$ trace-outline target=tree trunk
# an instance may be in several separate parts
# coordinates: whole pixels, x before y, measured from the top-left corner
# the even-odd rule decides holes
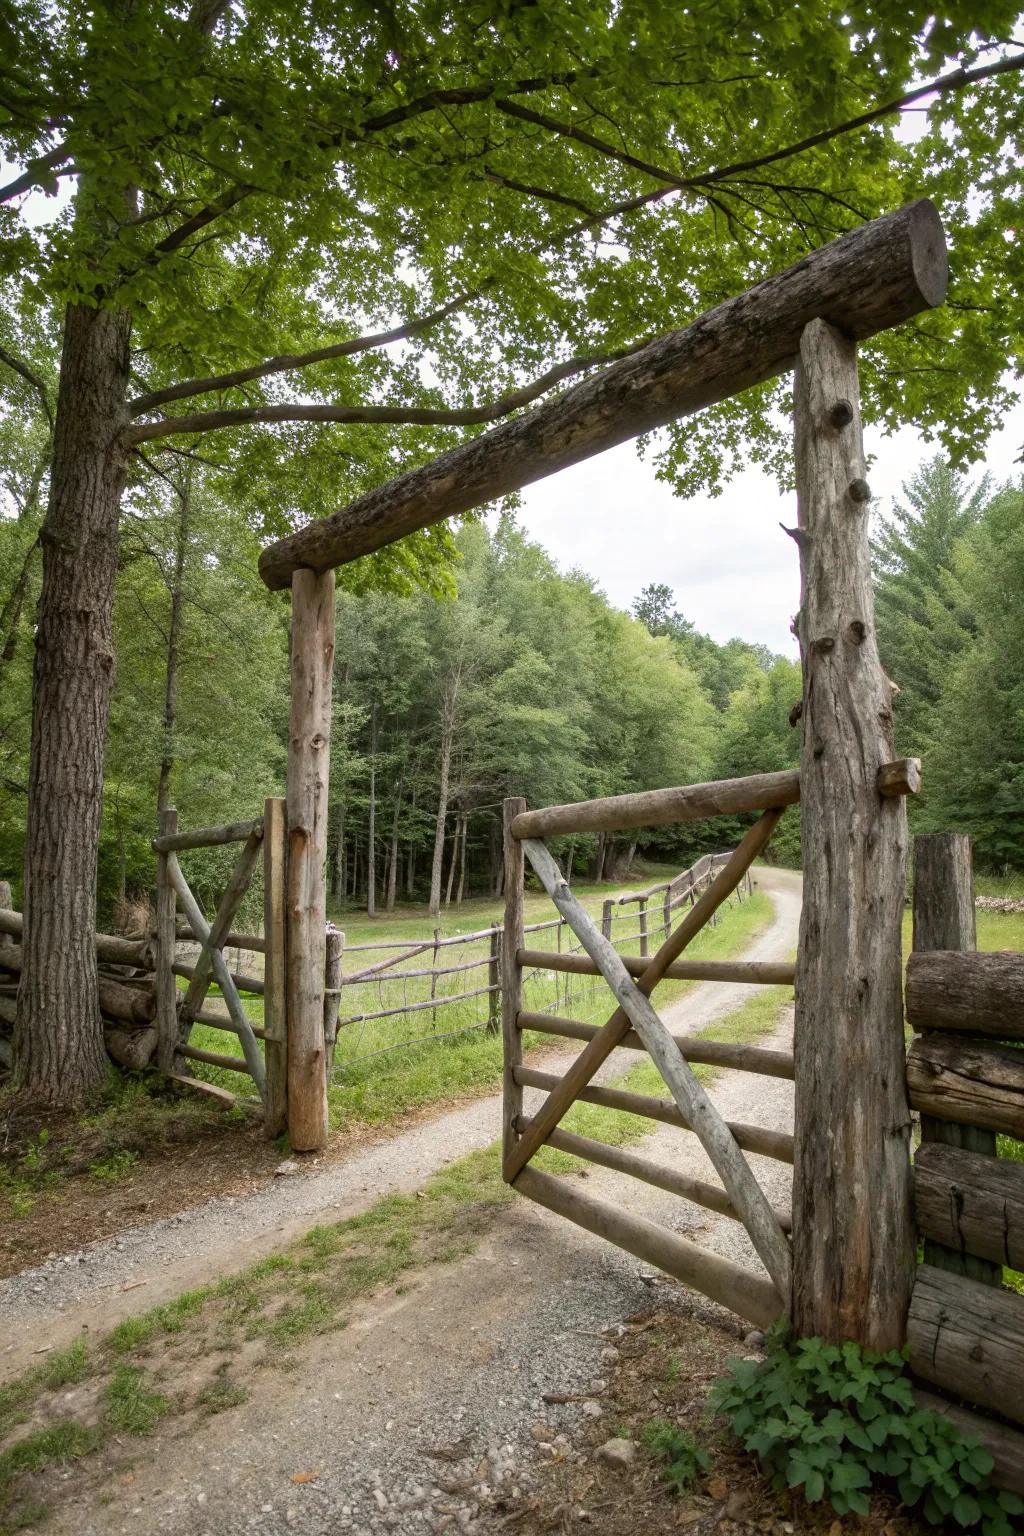
[[[415,862],[416,849],[415,842],[415,815],[412,819],[412,831],[408,851],[406,884],[407,899],[412,900],[414,892]],[[416,805],[416,785],[414,780],[412,788],[410,802],[410,809],[414,814]]]
[[[376,758],[378,742],[378,715],[376,702],[372,705],[370,751],[370,774],[367,843],[367,915],[372,918],[376,916],[376,861],[375,838],[376,806]]]
[[[466,861],[466,853],[468,816],[464,813],[461,822],[461,831],[459,865],[459,877],[456,895],[456,903],[457,907],[461,906],[465,887]]]
[[[342,799],[337,806],[337,817],[336,838],[331,869],[331,898],[336,902],[344,896],[345,888],[346,855],[345,842],[345,823],[346,803]]]
[[[451,847],[445,897],[445,907],[450,908],[454,882],[454,876],[458,854],[461,818],[457,815],[452,835]]]
[[[15,1032],[15,1081],[29,1098],[53,1105],[74,1106],[105,1081],[106,1061],[98,1003],[95,948],[97,854],[102,806],[104,753],[113,673],[112,610],[117,563],[119,506],[125,478],[126,454],[120,435],[128,420],[125,399],[129,373],[130,317],[122,311],[70,305],[66,314],[49,508],[43,531],[43,579],[37,618],[25,873],[24,963]]]
[[[452,738],[453,733],[446,723],[442,737],[439,780],[439,792],[430,888],[429,911],[432,918],[440,914],[442,871],[448,801]]]
[[[595,882],[600,882],[604,877],[604,871],[607,846],[607,832],[601,831],[598,835],[593,877]]]
[[[399,777],[395,791],[387,880],[386,909],[389,913],[394,911],[396,901],[399,857],[399,831],[403,778]]]
[[[184,573],[191,519],[191,466],[187,465],[184,471],[184,480],[179,492],[179,516],[176,534],[174,572],[170,592],[171,599],[167,645],[164,706],[162,724],[162,753],[158,783],[157,802],[158,813],[166,809],[170,802],[170,783],[175,761],[174,743],[181,633],[184,602]]]

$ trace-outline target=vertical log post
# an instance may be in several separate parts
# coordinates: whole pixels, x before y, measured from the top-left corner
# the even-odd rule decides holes
[[[265,938],[264,1007],[266,1090],[264,1110],[264,1129],[268,1139],[275,1139],[287,1129],[288,1115],[286,949],[286,922],[287,918],[286,877],[287,842],[285,799],[272,797],[265,800],[263,849],[264,871],[264,934]]]
[[[969,835],[941,832],[914,837],[913,924],[913,950],[940,950],[974,951],[976,947],[976,923],[972,849]],[[921,1142],[936,1142],[995,1157],[997,1150],[996,1134],[992,1130],[960,1124],[921,1114]],[[925,1240],[924,1263],[998,1287],[1002,1282],[1002,1265]]]
[[[647,958],[648,956],[647,898],[642,898],[638,905],[639,915],[639,950],[641,957]]]
[[[612,934],[613,912],[613,900],[607,899],[603,902],[602,911],[602,934],[606,939],[611,940]]]
[[[0,910],[7,911],[13,910],[13,898],[11,882],[5,880],[0,880]],[[15,941],[11,935],[0,934],[0,950],[14,947]]]
[[[291,701],[287,779],[287,951],[286,972],[288,1047],[288,1130],[292,1148],[297,1151],[321,1150],[327,1139],[327,1107],[324,1032],[324,982],[326,951],[326,893],[324,870],[326,856],[332,671],[335,636],[335,584],[333,571],[319,573],[303,568],[294,573],[292,584]]]
[[[522,1062],[522,1042],[517,1020],[522,1004],[522,973],[516,953],[524,944],[524,856],[521,843],[512,835],[511,826],[514,817],[526,809],[526,800],[520,797],[510,797],[503,802],[504,889],[505,905],[501,954],[501,1010],[503,1045],[503,1162],[508,1158],[518,1140],[515,1122],[522,1115],[524,1089],[514,1081],[513,1072]]]
[[[179,1044],[179,991],[174,973],[176,934],[176,895],[168,873],[168,854],[158,853],[157,860],[155,930],[155,976],[157,1037],[156,1064],[161,1071],[172,1072],[177,1070],[176,1060]],[[170,807],[159,812],[159,833],[161,837],[176,834],[178,827],[177,809]]]
[[[867,505],[855,345],[824,321],[814,319],[803,331],[795,381],[795,451],[802,592],[798,626],[803,672],[801,787],[804,887],[796,974],[794,1244],[793,1320],[798,1335],[853,1340],[882,1351],[902,1346],[915,1262],[903,1030],[901,936],[907,843],[906,815],[903,797],[882,799],[875,784],[879,766],[893,758],[891,685],[879,661],[874,625]]]
[[[500,1028],[501,1008],[501,929],[495,928],[491,933],[489,942],[488,983],[490,990],[488,994],[488,1032],[497,1033]]]
[[[664,939],[668,939],[671,936],[673,888],[671,882],[666,886],[664,898],[663,917]]]
[[[326,1083],[329,1088],[333,1070],[336,1038],[342,991],[343,964],[345,933],[328,923],[325,936],[324,1017],[325,1064]]]

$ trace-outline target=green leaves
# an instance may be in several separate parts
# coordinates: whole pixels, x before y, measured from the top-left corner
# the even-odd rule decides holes
[[[1011,1516],[1024,1512],[1024,1503],[1014,1495],[990,1488],[992,1456],[945,1417],[916,1408],[900,1353],[875,1354],[849,1342],[837,1347],[816,1339],[790,1340],[780,1328],[769,1337],[768,1356],[764,1362],[734,1361],[712,1389],[709,1407],[726,1418],[746,1449],[762,1459],[778,1487],[801,1488],[809,1504],[828,1499],[835,1513],[869,1516],[872,1488],[894,1483],[902,1502],[933,1525],[949,1528],[951,1522],[980,1536],[1008,1536]]]

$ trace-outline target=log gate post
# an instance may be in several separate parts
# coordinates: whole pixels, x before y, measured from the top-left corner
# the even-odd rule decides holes
[[[879,661],[874,625],[868,519],[855,344],[824,320],[814,319],[802,331],[795,381],[795,441],[801,593],[798,627],[803,671],[801,793],[804,887],[796,977],[794,1245],[793,1321],[798,1335],[856,1341],[881,1351],[902,1346],[915,1262],[902,1000],[901,923],[904,904],[907,831],[904,798],[879,794],[878,771],[893,755],[891,685]]]
[[[288,1129],[292,1147],[298,1151],[321,1150],[327,1139],[326,1050],[324,1036],[324,1002],[326,950],[326,889],[324,877],[327,843],[329,752],[333,658],[335,639],[335,582],[333,570],[321,573],[302,567],[292,577],[291,700],[287,776],[287,926],[286,969],[288,1084]]]
[[[967,834],[940,833],[915,836],[913,854],[913,951],[974,951],[976,947],[975,897],[971,840]],[[960,1148],[994,1157],[997,1152],[996,1133],[990,1129],[966,1125],[921,1113],[921,1142]],[[1002,1284],[1002,1265],[925,1239],[924,1263],[997,1286]]]
[[[265,800],[263,849],[265,962],[264,979],[264,1009],[266,1084],[264,1127],[268,1139],[275,1139],[286,1130],[288,1118],[286,952],[286,867],[287,845],[285,799],[271,796]]]
[[[515,1080],[514,1072],[522,1063],[522,1044],[518,1018],[522,1005],[522,971],[517,953],[524,946],[524,854],[522,844],[512,833],[512,823],[517,814],[526,810],[526,800],[520,797],[511,797],[503,802],[504,914],[501,944],[501,1013],[503,1044],[503,1162],[511,1155],[518,1141],[517,1121],[523,1113],[523,1089]]]

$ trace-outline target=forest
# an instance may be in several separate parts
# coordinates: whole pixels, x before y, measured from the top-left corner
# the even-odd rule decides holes
[[[340,589],[334,687],[328,880],[333,908],[388,912],[399,902],[426,903],[433,913],[499,888],[501,798],[514,793],[540,804],[795,766],[799,736],[790,719],[801,689],[798,662],[737,638],[719,645],[688,623],[665,584],[651,582],[626,614],[613,608],[584,570],[561,572],[508,512],[495,522],[467,521],[455,535],[452,560],[429,591]],[[157,808],[174,803],[187,827],[257,815],[264,796],[281,788],[286,743],[288,643],[286,608],[256,577],[254,543],[230,504],[191,470],[135,499],[124,535],[115,609],[116,667],[100,849],[100,911],[126,922],[153,886],[152,836]],[[969,481],[938,455],[918,468],[890,513],[875,519],[878,625],[883,661],[896,686],[897,739],[900,750],[926,759],[926,790],[912,808],[917,830],[968,829],[981,867],[995,871],[1024,866],[1024,620],[1014,596],[1024,588],[1024,521],[1021,488]],[[38,583],[38,509],[30,504],[0,526],[0,569],[4,569],[0,768],[6,788],[0,820],[0,870],[18,885],[23,855],[33,611]],[[626,880],[637,854],[684,865],[739,836],[739,827],[717,824],[654,830],[643,841],[586,839],[557,848],[564,862],[593,879]],[[223,849],[191,855],[200,886],[213,897],[227,867]],[[775,850],[787,863],[800,861],[795,822]]]

